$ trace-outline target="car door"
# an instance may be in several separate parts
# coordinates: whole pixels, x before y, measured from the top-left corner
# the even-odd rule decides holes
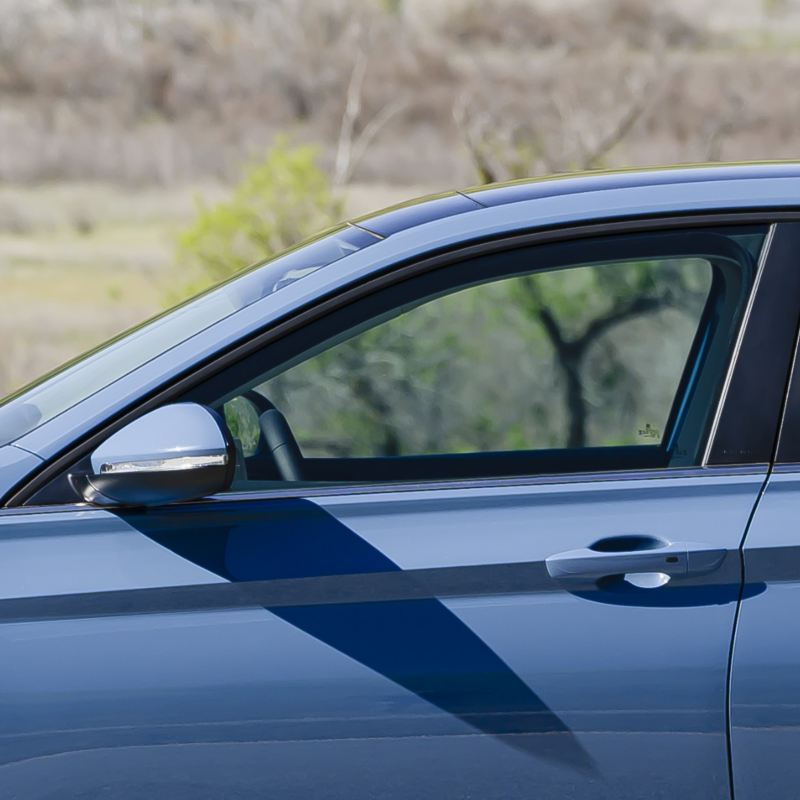
[[[70,502],[64,475],[22,507],[0,510],[0,788],[10,797],[254,797],[511,798],[535,795],[589,798],[729,797],[726,706],[728,658],[741,577],[738,549],[765,479],[785,385],[798,297],[779,277],[797,234],[790,224],[721,227],[700,220],[686,228],[658,221],[596,237],[564,232],[554,242],[512,241],[407,267],[243,357],[227,356],[179,395],[222,411],[240,450],[232,491],[198,502],[148,509],[95,509]]]
[[[758,798],[767,800],[796,796],[800,773],[795,755],[800,744],[800,648],[798,644],[798,588],[800,584],[800,528],[798,517],[800,500],[800,374],[796,353],[774,465],[743,545],[743,559],[746,591],[741,605],[733,650],[731,686],[731,728],[734,787],[737,799]]]

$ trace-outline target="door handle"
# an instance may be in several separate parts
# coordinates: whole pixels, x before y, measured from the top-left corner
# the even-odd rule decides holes
[[[586,582],[618,575],[628,576],[650,574],[663,576],[662,582],[642,583],[631,582],[635,585],[656,587],[662,585],[672,578],[689,577],[711,572],[720,566],[727,552],[724,548],[715,548],[705,544],[690,542],[667,542],[657,538],[641,536],[621,536],[602,540],[589,547],[559,553],[548,557],[545,561],[548,574],[555,580],[569,582]]]

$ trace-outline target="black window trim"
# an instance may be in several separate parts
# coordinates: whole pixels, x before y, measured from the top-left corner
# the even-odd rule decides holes
[[[224,502],[334,497],[408,493],[424,491],[445,491],[518,488],[541,486],[588,484],[696,479],[700,478],[741,477],[756,476],[763,479],[768,465],[753,464],[703,467],[680,467],[615,471],[541,474],[513,477],[462,479],[416,482],[357,484],[340,484],[328,486],[291,486],[262,489],[228,491],[190,502],[192,504],[212,505]],[[109,512],[115,509],[91,506],[77,500],[72,502],[0,507],[0,518],[10,515],[56,513],[93,510]]]
[[[787,388],[777,436],[772,471],[778,473],[795,473],[800,471],[800,317],[796,329],[789,376],[787,380]],[[797,251],[800,256],[800,244]]]
[[[722,389],[716,413],[718,419],[707,440],[705,466],[746,463],[774,464],[778,447],[779,431],[784,416],[800,319],[800,223],[796,214],[793,218],[773,223],[768,249],[762,251],[760,268],[746,315],[739,332],[736,348],[729,369],[729,377]]]
[[[724,379],[705,445],[703,457],[701,461],[702,466],[708,465],[712,456],[713,445],[717,436],[722,415],[730,391],[730,387],[744,340],[746,336],[752,313],[761,285],[763,275],[775,235],[777,224],[772,224],[769,228],[760,252],[754,280],[743,316],[740,323],[730,360]]]
[[[274,321],[261,330],[181,374],[173,376],[170,383],[151,393],[109,419],[29,475],[6,496],[3,508],[26,506],[49,509],[60,503],[36,504],[36,494],[56,477],[68,469],[114,432],[143,414],[178,397],[233,363],[347,304],[356,302],[374,292],[462,259],[519,247],[601,235],[648,232],[683,227],[693,228],[765,224],[775,233],[785,227],[795,228],[796,239],[800,242],[800,224],[786,226],[782,223],[800,222],[800,210],[791,209],[695,212],[653,216],[593,221],[512,233],[467,243],[400,262],[347,287],[317,298],[310,304]],[[716,430],[709,431],[705,459],[701,467],[627,471],[618,478],[639,479],[647,475],[710,474],[709,467],[722,466],[724,475],[743,466],[748,473],[755,467],[766,465],[771,459],[738,462],[717,458],[719,429],[730,430],[731,425],[723,426],[727,418],[736,415],[736,396],[728,390],[743,373],[751,377],[758,372],[758,363],[743,364],[741,353],[737,351],[731,359],[725,394],[721,393],[714,415]],[[553,476],[531,475],[518,478],[477,478],[460,481],[405,483],[393,487],[413,490],[478,486],[504,486],[511,482],[531,483],[543,478],[552,482]],[[392,484],[365,484],[315,489],[299,487],[265,491],[271,497],[321,496],[326,494],[386,492]],[[757,306],[756,294],[762,272],[780,273],[785,270],[784,260],[771,257],[772,247],[764,240],[756,283],[751,291],[750,311]],[[560,473],[557,478],[561,482],[610,478],[614,473],[584,473]],[[777,416],[758,436],[769,441],[771,454],[775,444],[778,422]],[[747,339],[746,331],[750,324],[750,313],[740,324],[739,345]],[[218,497],[232,498],[241,495],[231,492]],[[252,498],[260,492],[240,493]],[[61,505],[71,506],[70,501],[64,500]],[[789,366],[787,357],[786,374],[788,379]]]
[[[711,266],[711,285],[689,350],[696,355],[700,342],[707,340],[706,366],[700,371],[689,356],[679,376],[662,443],[621,446],[586,445],[577,451],[565,446],[492,450],[468,453],[410,453],[388,457],[363,453],[346,456],[305,456],[304,461],[305,485],[389,483],[502,478],[528,475],[582,473],[699,465],[705,451],[705,442],[743,316],[749,302],[758,267],[757,259],[725,233],[759,231],[761,245],[768,230],[765,226],[739,228],[685,229],[573,239],[556,243],[521,246],[488,256],[467,258],[410,279],[329,314],[219,372],[180,400],[207,404],[221,413],[221,404],[250,387],[308,357],[396,312],[472,286],[511,279],[532,272],[558,270],[575,265],[647,259],[661,260],[696,255]],[[249,482],[235,485],[234,490],[272,489],[278,477],[263,456],[248,461]],[[666,440],[674,451],[667,462]],[[685,411],[677,425],[678,409]]]

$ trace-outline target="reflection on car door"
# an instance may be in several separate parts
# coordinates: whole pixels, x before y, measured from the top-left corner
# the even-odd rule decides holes
[[[332,799],[356,796],[524,798],[535,790],[552,796],[635,798],[647,784],[656,796],[727,797],[724,677],[739,578],[736,548],[764,477],[756,474],[639,478],[489,489],[406,492],[309,500],[240,499],[143,512],[72,511],[2,517],[0,551],[4,598],[29,597],[0,604],[4,658],[0,667],[3,707],[0,783],[8,796],[48,797],[52,786],[68,786],[73,797],[107,787],[117,798],[167,792],[174,797],[213,797],[236,789],[246,795],[308,797],[321,785]],[[654,595],[647,589],[554,584],[544,563],[549,556],[643,530],[654,539],[697,541],[724,553],[724,562],[710,574],[678,579]]]

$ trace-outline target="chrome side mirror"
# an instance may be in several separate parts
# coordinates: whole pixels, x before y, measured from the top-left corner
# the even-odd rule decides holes
[[[168,405],[145,414],[112,435],[91,454],[91,470],[85,473],[70,474],[69,479],[74,489],[89,503],[105,506],[122,505],[149,506],[199,498],[226,490],[232,481],[235,462],[235,452],[233,442],[224,423],[217,413],[204,406],[188,402]]]

